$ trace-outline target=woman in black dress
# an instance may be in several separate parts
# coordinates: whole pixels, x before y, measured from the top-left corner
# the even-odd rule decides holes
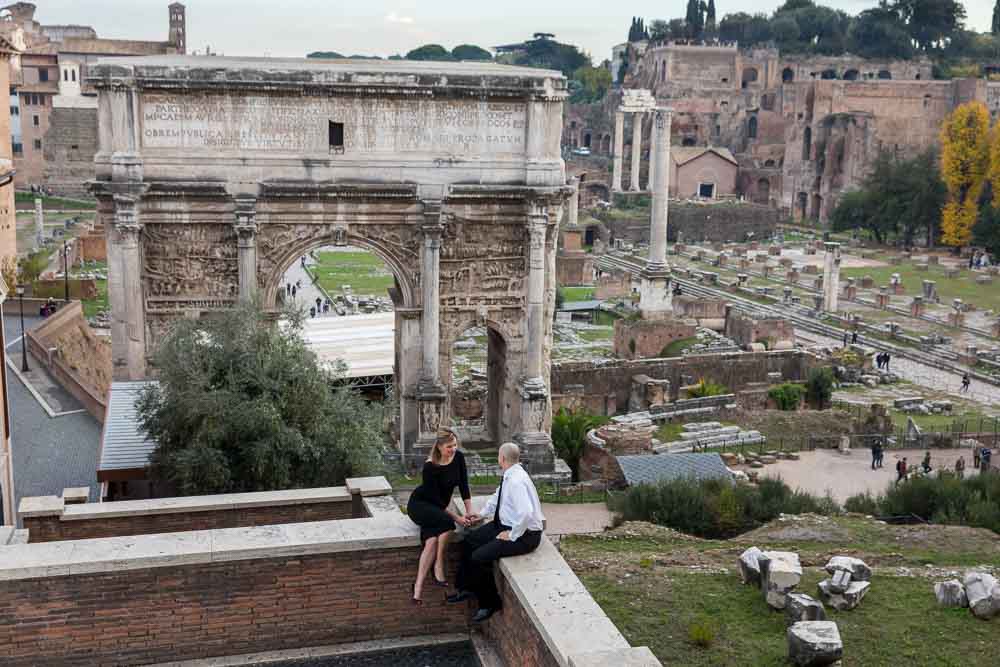
[[[408,516],[420,527],[422,546],[417,577],[413,589],[413,604],[420,604],[424,580],[429,570],[434,566],[434,582],[443,588],[448,586],[445,576],[445,559],[448,537],[457,524],[465,526],[469,523],[468,517],[472,515],[471,498],[464,455],[458,449],[459,443],[456,434],[449,430],[440,430],[437,435],[436,442],[423,466],[422,483],[411,495],[407,507]],[[457,486],[465,505],[465,516],[459,515],[451,509],[451,498]]]

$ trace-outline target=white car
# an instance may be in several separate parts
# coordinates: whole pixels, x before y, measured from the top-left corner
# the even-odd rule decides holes
[[[591,150],[586,147],[581,147],[572,150],[572,154],[580,156],[587,156],[591,155]]]

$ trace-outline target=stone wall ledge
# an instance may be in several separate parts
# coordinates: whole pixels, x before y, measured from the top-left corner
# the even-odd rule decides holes
[[[19,508],[20,517],[60,516],[62,521],[88,520],[147,515],[229,510],[263,507],[351,501],[351,491],[346,487],[318,488],[231,494],[225,494],[97,503],[65,504],[57,496],[27,497],[22,499]],[[376,490],[373,484],[368,490]]]
[[[132,570],[181,565],[359,551],[390,548],[420,547],[419,528],[398,509],[391,497],[378,496],[362,499],[368,518],[207,530],[39,543],[0,547],[0,581]]]

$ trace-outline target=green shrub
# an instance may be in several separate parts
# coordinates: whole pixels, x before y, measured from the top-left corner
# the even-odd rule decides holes
[[[708,617],[699,619],[690,624],[688,631],[688,636],[691,643],[702,648],[708,648],[714,642],[716,634],[716,628],[715,623]]]
[[[804,391],[803,387],[798,384],[787,382],[771,387],[768,392],[768,397],[775,402],[779,410],[786,411],[793,411],[797,410],[802,398]]]
[[[690,337],[672,341],[662,348],[659,356],[664,358],[680,356],[687,349],[698,342],[697,337]]]
[[[878,502],[876,497],[872,496],[870,492],[866,491],[865,493],[852,496],[847,499],[844,506],[845,511],[855,513],[867,515],[875,515],[879,513]]]
[[[611,505],[627,521],[649,521],[704,538],[729,538],[757,527],[783,513],[788,514],[814,513],[835,514],[841,510],[832,497],[820,498],[801,491],[793,491],[780,480],[764,479],[757,486],[732,484],[729,480],[721,479],[698,480],[692,479],[677,479],[654,484],[639,484],[612,498]]]
[[[848,511],[881,516],[916,516],[930,522],[986,528],[1000,534],[1000,475],[975,475],[961,480],[952,474],[944,474],[940,477],[916,477],[889,488],[886,493],[875,496],[868,494],[852,496],[844,505]]]
[[[702,378],[699,383],[688,388],[687,393],[690,398],[701,398],[729,394],[728,388],[721,384]]]
[[[828,367],[824,367],[811,370],[808,376],[806,384],[806,399],[815,409],[823,409],[828,405],[832,397],[834,382],[834,378],[832,370]]]

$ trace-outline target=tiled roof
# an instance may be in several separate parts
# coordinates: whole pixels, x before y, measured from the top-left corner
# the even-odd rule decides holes
[[[130,382],[113,382],[109,394],[106,418],[103,430],[98,474],[119,470],[138,470],[146,468],[156,444],[142,430],[139,424],[135,403],[142,389],[154,382],[148,381],[134,381]]]
[[[661,481],[685,478],[705,479],[720,478],[729,478],[729,472],[718,453],[679,453],[675,454],[635,455],[619,456],[617,459],[629,486],[646,483],[657,483]]]
[[[726,148],[709,146],[711,147],[671,147],[671,158],[678,166],[683,165],[700,157],[708,153],[714,153],[725,160],[737,165],[738,163],[732,153]]]

